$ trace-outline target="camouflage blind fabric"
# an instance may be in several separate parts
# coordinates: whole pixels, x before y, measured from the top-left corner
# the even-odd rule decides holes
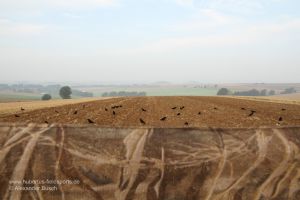
[[[75,200],[79,199],[94,200],[179,200],[279,200],[300,200],[300,156],[299,152],[300,144],[300,127],[244,129],[199,129],[187,128],[179,129],[157,128],[151,129],[117,128],[103,128],[95,126],[47,125],[27,124],[0,124],[0,198],[5,200],[50,199]]]

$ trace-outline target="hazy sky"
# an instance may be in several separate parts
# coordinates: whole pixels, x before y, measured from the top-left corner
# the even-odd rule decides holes
[[[118,82],[128,81],[135,82],[165,81],[180,82],[190,81],[209,82],[300,82],[300,0],[294,0],[42,0],[0,0],[0,82],[9,81],[39,81]]]

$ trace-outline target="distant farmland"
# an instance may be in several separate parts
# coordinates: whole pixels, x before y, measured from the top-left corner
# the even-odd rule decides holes
[[[93,93],[95,97],[100,96],[105,92],[109,92],[113,91],[120,92],[118,91],[134,92],[132,91],[141,92],[146,92],[148,97],[149,96],[215,96],[218,90],[218,88],[204,88],[188,86],[184,87],[185,86],[171,86],[167,85],[169,86],[144,86],[146,87],[140,86],[137,87],[133,86],[124,87],[122,86],[92,87],[80,87],[79,89],[90,92],[94,92]]]
[[[41,100],[42,94],[36,93],[29,93],[11,92],[0,92],[0,102],[7,102],[22,101],[26,101]],[[51,95],[52,97],[52,99],[61,99],[61,97],[57,95]],[[74,96],[73,94],[72,98],[74,99],[83,98],[83,97]]]
[[[23,101],[39,100],[41,99],[41,95],[40,94],[30,93],[26,93],[10,92],[0,92],[0,102],[18,101],[22,100]]]

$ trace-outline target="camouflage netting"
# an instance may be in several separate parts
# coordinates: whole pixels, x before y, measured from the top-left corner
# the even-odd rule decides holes
[[[26,199],[71,199],[136,200],[181,200],[185,199],[222,200],[226,199],[239,200],[257,200],[266,199],[271,200],[300,199],[300,156],[299,152],[300,144],[300,127],[248,129],[126,129],[101,128],[96,126],[69,126],[57,125],[45,126],[39,125],[1,124],[0,129],[0,199],[9,199],[13,200]]]

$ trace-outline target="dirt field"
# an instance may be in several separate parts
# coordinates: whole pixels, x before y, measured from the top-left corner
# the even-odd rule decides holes
[[[20,111],[16,114],[4,116],[0,117],[0,122],[16,122],[27,123],[31,122],[40,123],[89,124],[96,124],[103,127],[167,127],[171,128],[176,127],[215,127],[222,128],[227,127],[231,128],[238,127],[258,127],[267,126],[271,127],[300,125],[300,105],[294,104],[288,104],[263,101],[256,101],[243,99],[216,97],[131,97],[126,98],[117,98],[81,103],[37,110],[22,113]]]
[[[127,129],[100,128],[96,126],[56,126],[40,125],[16,126],[0,124],[0,195],[0,199],[23,200],[33,199],[100,200],[268,200],[299,200],[300,194],[300,153],[300,127],[287,128],[233,129]]]
[[[63,99],[58,100],[40,101],[33,101],[13,102],[0,102],[0,116],[3,115],[12,114],[16,113],[20,111],[21,107],[25,109],[24,112],[26,112],[38,109],[52,107],[61,106],[70,104],[74,104],[78,103],[85,102],[93,101],[101,99],[107,99],[105,98],[82,98],[80,99],[71,99],[61,100]]]

